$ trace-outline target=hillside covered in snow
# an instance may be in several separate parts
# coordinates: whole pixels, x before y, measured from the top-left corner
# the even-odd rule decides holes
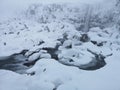
[[[120,69],[120,32],[120,0],[91,0],[91,2],[88,0],[77,0],[73,1],[65,0],[64,1],[60,0],[23,0],[19,1],[13,0],[1,0],[0,3],[0,57],[0,90],[119,90],[120,88]]]

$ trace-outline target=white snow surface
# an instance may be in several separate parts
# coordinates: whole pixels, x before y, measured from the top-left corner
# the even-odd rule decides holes
[[[20,75],[10,71],[0,70],[0,90],[40,90],[53,90],[53,88],[57,87],[57,90],[68,90],[66,89],[73,90],[94,90],[107,90],[105,89],[114,90],[119,90],[120,86],[119,87],[120,79],[119,77],[120,73],[118,69],[120,68],[120,67],[118,58],[115,58],[117,56],[113,56],[115,57],[111,58],[109,58],[108,63],[108,65],[101,69],[96,71],[84,71],[80,70],[77,68],[66,66],[59,63],[53,59],[42,59],[36,63],[34,67],[27,71],[29,72],[29,73],[34,71],[37,73],[33,76],[24,75]],[[116,60],[113,61],[113,58]]]

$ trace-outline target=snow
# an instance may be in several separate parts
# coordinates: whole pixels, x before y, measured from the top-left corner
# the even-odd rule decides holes
[[[31,66],[24,74],[19,74],[15,72],[7,70],[0,69],[0,90],[120,90],[119,82],[120,84],[120,59],[119,61],[120,55],[120,34],[116,27],[112,26],[101,29],[99,26],[95,27],[91,27],[90,31],[87,33],[90,38],[90,41],[86,42],[79,41],[83,33],[79,30],[76,30],[76,27],[80,24],[77,21],[78,18],[84,17],[86,9],[86,7],[93,5],[93,13],[100,13],[105,14],[109,10],[106,8],[106,12],[104,12],[105,5],[108,0],[90,0],[92,1],[86,0],[63,0],[65,1],[57,0],[34,0],[36,1],[31,0],[21,1],[9,0],[5,0],[0,3],[1,7],[0,11],[4,11],[3,16],[0,15],[1,22],[0,20],[0,61],[5,60],[10,56],[15,54],[19,54],[22,50],[28,50],[21,56],[19,56],[15,59],[19,58],[23,61],[27,62],[28,61],[36,61],[35,65]],[[95,56],[94,54],[88,51],[89,49],[99,55],[100,54],[106,57],[105,59],[106,65],[100,69],[88,71],[83,70],[77,67],[81,65],[85,65],[91,62]],[[34,9],[35,6],[35,15],[31,15],[30,11]],[[96,8],[98,4],[100,5],[102,3],[104,7]],[[111,9],[113,4],[109,3],[108,2],[107,6],[111,5]],[[54,3],[59,3],[58,5],[54,6],[53,2]],[[54,55],[58,56],[56,60]],[[11,12],[13,8],[16,9]],[[48,11],[53,8],[51,12]],[[17,9],[18,12],[14,13]],[[58,9],[54,9],[55,6]],[[6,12],[7,9],[10,12]],[[3,18],[5,13],[5,19]],[[25,59],[21,58],[25,56]],[[70,4],[72,2],[73,6]],[[79,2],[80,6],[78,7]],[[23,7],[20,6],[23,4]],[[8,16],[6,14],[9,13]],[[38,4],[43,3],[45,4]],[[6,6],[3,5],[6,4]]]
[[[40,57],[40,53],[36,53],[32,55],[28,58],[29,61],[33,61],[39,58]]]
[[[88,71],[90,72],[79,70],[78,68],[66,66],[61,64],[53,59],[42,59],[37,62],[34,67],[27,71],[30,72],[28,73],[35,71],[35,75],[34,76],[20,75],[10,71],[1,70],[0,73],[0,81],[1,79],[0,86],[0,90],[35,90],[33,89],[40,90],[38,89],[47,90],[52,90],[56,85],[58,88],[58,90],[64,90],[68,89],[73,90],[78,90],[82,89],[87,90],[97,90],[95,89],[102,90],[100,89],[105,90],[107,89],[112,90],[119,90],[120,86],[119,88],[120,79],[119,77],[120,73],[118,69],[120,68],[118,57],[115,61],[112,60],[112,56],[109,60],[108,65],[101,69],[96,71]]]

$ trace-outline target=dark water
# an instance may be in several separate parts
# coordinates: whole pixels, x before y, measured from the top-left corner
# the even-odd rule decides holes
[[[15,54],[7,57],[0,57],[0,69],[9,70],[22,74],[26,73],[26,70],[30,68],[35,64],[37,60],[33,61],[31,61],[31,62],[27,60],[29,59],[25,57],[24,52],[23,52],[19,54]],[[92,61],[88,63],[83,65],[77,66],[69,64],[63,63],[62,64],[69,66],[74,66],[79,68],[80,69],[89,71],[87,70],[96,70],[101,68],[105,66],[106,64],[105,59],[106,57],[100,54],[94,54],[94,53],[90,51],[92,53],[95,55],[93,59],[94,60],[90,60]],[[55,54],[56,50],[56,47],[55,49],[49,48],[44,48],[44,50],[47,50],[49,54],[50,54],[52,58],[56,59],[57,61],[61,63],[58,59],[58,57],[56,53]]]
[[[9,70],[22,74],[22,73],[26,73],[24,72],[29,68],[23,65],[23,64],[26,60],[27,58],[21,54],[17,54],[19,55],[14,55],[7,57],[0,57],[0,69]]]

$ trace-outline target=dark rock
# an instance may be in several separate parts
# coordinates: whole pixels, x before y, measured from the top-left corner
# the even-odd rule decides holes
[[[53,90],[57,90],[56,86],[54,89],[53,87]]]
[[[96,41],[91,41],[91,43],[93,43],[95,45],[99,46],[99,47],[104,45],[105,42],[106,44],[106,41],[101,42],[99,43]]]
[[[21,34],[19,33],[21,32],[17,32],[17,35]]]
[[[6,42],[4,42],[5,47],[6,46]]]
[[[34,71],[30,73],[28,73],[26,74],[32,76],[35,75],[35,71]]]
[[[44,73],[46,71],[46,67],[43,71]]]
[[[33,61],[29,61],[23,64],[24,65],[28,67],[32,66],[39,60],[35,60]]]
[[[64,25],[60,28],[63,29],[64,29],[65,26]]]
[[[97,41],[90,41],[95,45],[97,45]]]
[[[84,42],[88,42],[90,39],[87,34],[82,34],[81,38],[80,36],[80,41]]]
[[[74,60],[72,59],[70,59],[69,62],[74,62]]]
[[[97,46],[103,46],[103,42],[99,43],[98,42]]]
[[[28,27],[25,23],[24,25],[25,29],[28,29]]]
[[[14,32],[9,32],[9,34],[14,34]]]
[[[39,41],[38,45],[40,45],[46,42],[42,41]]]
[[[70,49],[71,47],[72,49],[72,44],[69,45],[64,48]]]

